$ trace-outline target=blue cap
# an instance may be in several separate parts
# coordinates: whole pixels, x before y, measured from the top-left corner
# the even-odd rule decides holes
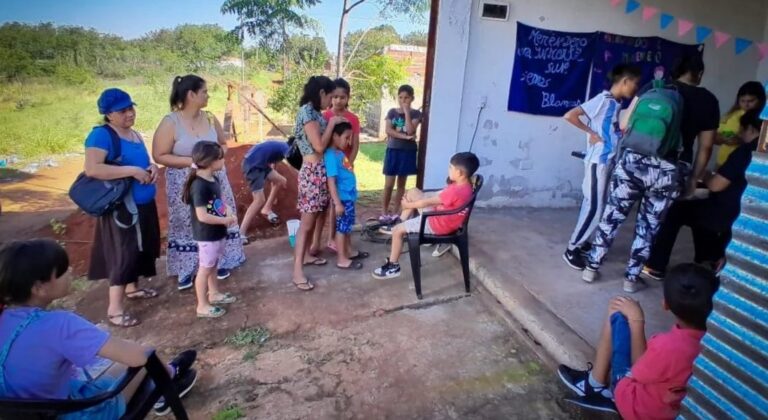
[[[115,88],[111,88],[103,91],[97,102],[98,109],[100,114],[105,115],[114,112],[123,110],[132,106],[136,105],[132,100],[129,94],[122,90]]]

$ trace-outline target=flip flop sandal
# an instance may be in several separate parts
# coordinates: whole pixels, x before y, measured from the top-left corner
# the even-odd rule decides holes
[[[337,264],[337,268],[339,269],[346,270],[360,270],[363,268],[363,264],[361,262],[352,260],[349,266],[341,266]]]
[[[327,265],[328,261],[322,258],[316,257],[315,259],[309,262],[304,262],[303,266],[322,266]]]
[[[299,283],[293,282],[294,286],[301,291],[306,292],[312,291],[315,287],[313,284],[308,281],[303,282]]]
[[[371,255],[367,252],[363,251],[358,251],[356,255],[349,257],[352,260],[356,260],[368,258]]]
[[[138,320],[127,313],[119,313],[121,314],[108,315],[108,319],[110,324],[118,327],[128,328],[136,326],[140,324]],[[115,322],[114,319],[119,319],[119,322]]]
[[[270,223],[274,225],[279,224],[280,222],[279,216],[275,213],[271,211],[267,214],[263,214],[263,212],[261,215],[266,218],[269,222]]]
[[[134,291],[125,293],[126,298],[133,300],[138,300],[155,298],[158,296],[158,292],[156,290],[149,288],[141,288]]]
[[[208,312],[202,312],[204,313],[197,312],[196,315],[198,318],[218,318],[226,314],[226,310],[222,308],[213,306],[210,310],[206,311]]]
[[[223,294],[219,294],[215,299],[211,299],[209,295],[209,303],[212,305],[230,304],[236,302],[237,298],[229,293],[225,293]]]

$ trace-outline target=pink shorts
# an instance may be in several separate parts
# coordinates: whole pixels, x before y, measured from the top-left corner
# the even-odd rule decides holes
[[[213,242],[197,242],[198,247],[199,263],[200,267],[209,268],[217,267],[218,261],[224,254],[225,246],[225,239]]]

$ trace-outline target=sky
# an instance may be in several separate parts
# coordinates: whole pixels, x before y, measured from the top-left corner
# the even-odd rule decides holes
[[[165,28],[171,28],[181,24],[217,24],[228,30],[236,27],[237,21],[236,15],[221,15],[220,10],[222,0],[133,0],[127,1],[107,0],[0,0],[0,24],[14,21],[31,24],[49,22],[59,25],[72,25],[93,28],[100,32],[115,34],[127,39],[138,38],[150,31]],[[369,0],[351,11],[348,26],[348,32],[386,23],[393,25],[401,35],[418,30],[427,31],[427,20],[416,24],[409,17],[401,16],[384,20],[379,17],[376,0]],[[336,50],[342,0],[323,0],[321,4],[310,9],[306,13],[320,22],[324,30],[322,34],[329,49],[334,54]]]

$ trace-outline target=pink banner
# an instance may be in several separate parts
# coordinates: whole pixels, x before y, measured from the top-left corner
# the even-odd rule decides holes
[[[623,0],[611,0],[611,4],[613,7],[617,7],[621,2]]]
[[[687,34],[693,27],[694,23],[688,20],[682,19],[678,19],[678,35],[682,37],[683,36]]]
[[[731,38],[730,34],[719,31],[715,31],[714,33],[714,37],[715,43],[716,48],[719,48]]]
[[[643,21],[647,21],[654,17],[659,11],[659,9],[655,7],[648,6],[644,6],[643,10],[642,11],[642,19]]]
[[[763,42],[765,43],[758,43],[756,44],[758,48],[760,57],[760,61],[762,61],[768,57],[768,43]]]

